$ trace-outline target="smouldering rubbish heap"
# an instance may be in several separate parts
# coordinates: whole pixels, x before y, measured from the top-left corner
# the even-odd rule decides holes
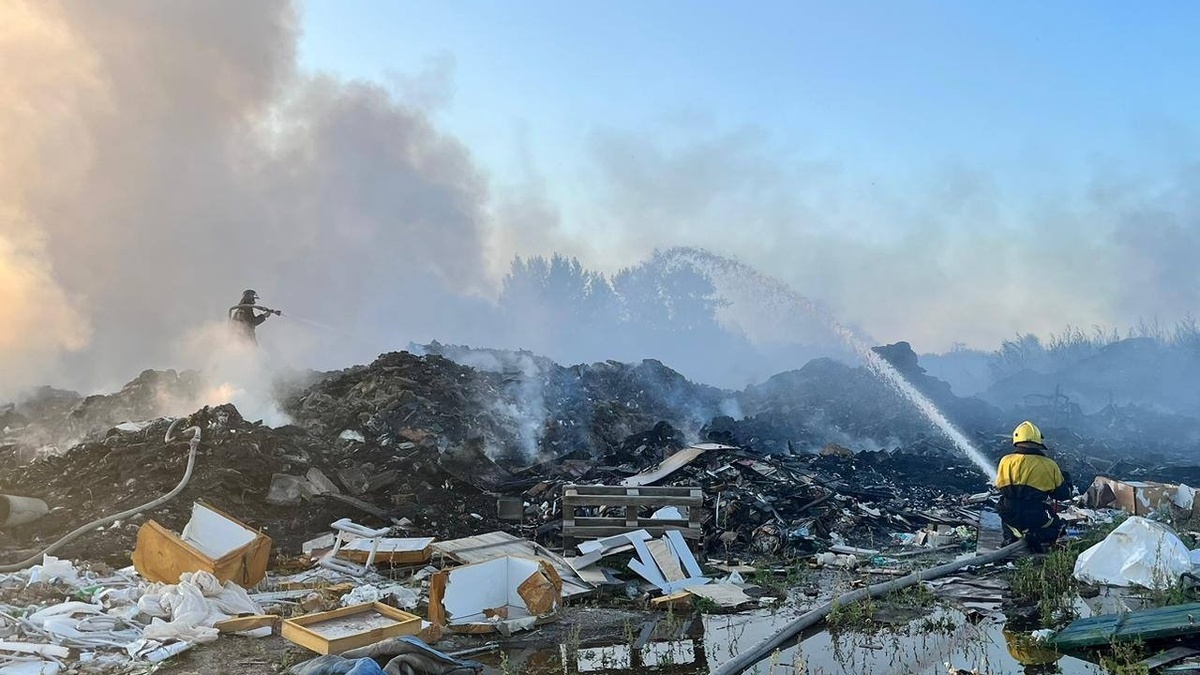
[[[40,569],[61,571],[57,593],[91,586],[110,590],[89,597],[72,622],[97,614],[122,617],[106,646],[87,645],[26,624],[3,629],[22,639],[55,647],[30,659],[67,662],[94,651],[108,664],[133,664],[210,641],[238,611],[218,611],[176,636],[148,630],[156,617],[131,599],[150,593],[195,593],[213,602],[229,584],[245,583],[253,613],[273,616],[234,624],[272,633],[288,617],[321,623],[321,611],[379,601],[399,612],[426,612],[435,625],[419,630],[422,641],[461,645],[461,632],[526,629],[559,620],[577,598],[618,592],[616,603],[688,604],[732,610],[778,602],[778,594],[750,583],[740,570],[771,569],[784,562],[887,576],[931,551],[958,551],[975,545],[987,480],[907,399],[867,370],[824,359],[737,392],[695,384],[656,361],[563,366],[529,355],[430,344],[422,354],[386,353],[370,364],[291,382],[281,405],[295,423],[275,429],[243,418],[233,405],[205,408],[173,423],[202,430],[194,470],[177,497],[149,512],[82,535],[57,553],[83,563],[70,569],[47,558]],[[130,509],[170,491],[186,472],[187,440],[168,440],[172,419],[141,419],[156,391],[202,386],[191,373],[145,372],[117,394],[85,399],[54,391],[5,410],[0,494],[30,495],[51,507],[34,522],[0,529],[1,563],[28,557],[89,519]],[[959,398],[921,370],[904,343],[873,350],[994,457],[1005,451],[1006,414],[976,400]],[[222,578],[220,570],[249,551],[203,543],[205,527],[196,518],[198,502],[225,515],[271,548],[266,578]],[[129,564],[132,551],[143,577],[170,557],[172,533],[208,554],[176,566],[150,591]],[[460,595],[455,579],[510,578],[521,602]],[[1096,473],[1098,458],[1075,449],[1100,446],[1083,440],[1059,447],[1059,459],[1082,485]],[[28,596],[29,571],[0,582],[0,605]],[[47,453],[44,447],[70,435],[84,439],[65,452]],[[421,625],[381,609],[387,629]],[[171,584],[182,568],[216,576]],[[529,411],[544,415],[531,445]],[[1145,477],[1167,470],[1145,465]],[[288,640],[307,633],[288,627]]]

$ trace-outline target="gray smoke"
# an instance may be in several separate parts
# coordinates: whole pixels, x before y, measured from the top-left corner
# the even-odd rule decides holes
[[[878,343],[907,339],[924,350],[944,351],[959,343],[990,350],[1020,331],[1047,335],[1068,325],[1128,326],[1154,316],[1169,324],[1195,309],[1200,280],[1192,269],[1200,251],[1200,165],[1193,160],[1166,160],[1137,177],[1097,167],[1090,178],[1077,184],[1045,173],[1036,190],[1006,183],[1003,174],[965,162],[950,163],[939,169],[915,168],[906,185],[838,161],[814,161],[805,153],[792,151],[751,128],[727,129],[706,122],[685,127],[672,122],[648,131],[603,130],[593,134],[592,180],[597,198],[591,209],[613,260],[628,259],[654,247],[695,246],[740,259],[834,309],[839,320],[860,327]],[[928,158],[918,158],[917,167],[929,166]]]
[[[380,85],[297,71],[297,9],[285,1],[177,3],[137,1],[47,3],[12,0],[0,4],[0,64],[22,64],[4,68],[0,97],[25,103],[0,109],[0,142],[8,155],[0,170],[0,296],[11,319],[0,342],[1,392],[50,380],[81,387],[114,387],[145,367],[175,366],[193,334],[221,317],[248,286],[286,314],[259,328],[268,355],[285,360],[303,355],[307,365],[331,365],[367,358],[397,341],[460,328],[466,311],[453,312],[485,289],[483,211],[488,191],[465,148],[437,132],[425,113]],[[333,326],[333,331],[298,322],[281,327],[288,313]],[[401,93],[432,91],[417,80],[399,81]]]
[[[681,331],[630,318],[631,298],[662,291],[662,279],[637,268],[658,247],[699,246],[746,261],[793,286],[878,343],[906,339],[925,352],[957,343],[989,349],[1019,332],[1049,334],[1065,325],[1132,325],[1141,317],[1176,318],[1192,310],[1200,284],[1191,267],[1199,255],[1197,169],[1184,161],[1153,181],[1099,173],[1086,191],[1051,185],[1043,198],[1020,201],[989,171],[963,164],[895,186],[840,162],[786,151],[755,127],[724,130],[700,119],[681,119],[644,131],[593,130],[589,171],[581,182],[595,203],[554,204],[531,157],[522,157],[523,172],[491,187],[464,146],[438,130],[431,114],[449,100],[453,56],[438,57],[425,72],[379,82],[351,81],[298,69],[298,9],[286,0],[188,2],[3,0],[0,4],[0,101],[0,138],[0,303],[7,319],[0,333],[0,400],[34,383],[112,390],[144,368],[204,366],[213,347],[203,341],[246,287],[286,313],[260,328],[265,366],[342,367],[406,343],[438,340],[535,349],[565,361],[657,357],[695,379],[736,386],[803,363],[787,343],[812,341],[806,325],[760,320],[744,306],[721,307],[722,335],[709,330]],[[580,253],[589,269],[606,273],[626,301],[621,314],[593,325],[573,324],[537,305],[515,314],[496,303],[512,254]],[[740,339],[763,351],[754,369],[714,360]]]

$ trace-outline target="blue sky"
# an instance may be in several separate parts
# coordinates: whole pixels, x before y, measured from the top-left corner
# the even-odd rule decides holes
[[[1038,156],[1070,170],[1101,154],[1126,155],[1155,140],[1146,127],[1165,122],[1185,123],[1196,106],[1197,21],[1200,5],[1127,3],[841,2],[837,3],[629,2],[342,2],[314,0],[304,4],[303,63],[356,78],[385,79],[389,73],[415,73],[436,57],[453,57],[453,99],[443,118],[446,126],[500,176],[514,160],[517,130],[525,127],[536,161],[551,173],[578,165],[588,133],[597,127],[640,128],[691,115],[725,127],[753,126],[765,131],[774,146],[806,154],[837,157],[861,171],[903,176],[914,168],[945,161],[1019,167]]]
[[[342,2],[312,0],[303,4],[302,66],[382,82],[413,76],[441,62],[452,96],[432,114],[440,129],[464,142],[499,194],[529,179],[560,221],[548,235],[510,237],[503,253],[539,253],[552,246],[609,270],[655,246],[700,245],[728,251],[839,309],[882,339],[913,337],[946,347],[951,333],[984,347],[1018,330],[1053,331],[1064,323],[1128,325],[1144,310],[1171,319],[1185,310],[1178,304],[1147,305],[1113,283],[1113,271],[1128,267],[1127,252],[1102,243],[1125,224],[1110,213],[1179,187],[1178,166],[1195,158],[1200,5],[1184,3],[884,2]],[[912,317],[941,312],[950,305],[978,307],[979,314],[948,327]],[[1044,282],[1014,283],[1010,260],[1036,248],[1042,257],[1022,259],[1025,269],[1045,268]],[[939,295],[918,307],[903,307],[900,298]],[[863,294],[883,286],[896,294],[864,302]],[[958,288],[959,278],[975,275],[972,293]]]

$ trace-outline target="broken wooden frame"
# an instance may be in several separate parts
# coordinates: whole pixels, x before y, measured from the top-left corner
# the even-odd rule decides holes
[[[703,493],[699,487],[602,486],[568,484],[563,487],[563,529],[564,549],[570,548],[577,541],[595,539],[623,534],[632,530],[644,529],[654,536],[660,536],[669,531],[679,531],[685,538],[698,539],[702,536],[701,520],[703,505]],[[674,506],[687,515],[681,519],[654,518],[641,515],[641,509],[654,510]],[[620,516],[577,516],[577,509],[591,507],[623,510]]]
[[[403,635],[414,635],[420,632],[422,625],[420,617],[378,602],[343,607],[330,611],[304,615],[282,621],[281,634],[285,639],[320,654],[339,654],[348,650],[371,645],[386,639]]]
[[[142,525],[138,532],[136,545],[132,557],[135,568],[146,580],[171,584],[178,583],[180,575],[186,572],[205,571],[214,575],[220,582],[231,581],[247,589],[258,584],[266,575],[272,540],[265,535],[250,528],[228,515],[202,502],[195,502],[193,506],[191,518],[180,535],[152,520]]]

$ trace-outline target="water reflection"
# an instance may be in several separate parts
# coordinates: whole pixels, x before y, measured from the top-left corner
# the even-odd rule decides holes
[[[949,665],[967,672],[1084,675],[1104,673],[1099,666],[1038,647],[1025,639],[1027,631],[1014,629],[1006,632],[1003,617],[974,619],[955,609],[939,608],[927,616],[892,626],[881,626],[867,632],[816,628],[802,635],[799,645],[780,651],[751,670],[759,675],[859,675],[865,673],[929,674],[946,675]],[[727,615],[701,616],[660,616],[610,635],[580,635],[578,642],[512,650],[482,660],[494,668],[493,673],[618,675],[649,672],[684,675],[702,675],[772,633],[798,615],[794,609]]]

